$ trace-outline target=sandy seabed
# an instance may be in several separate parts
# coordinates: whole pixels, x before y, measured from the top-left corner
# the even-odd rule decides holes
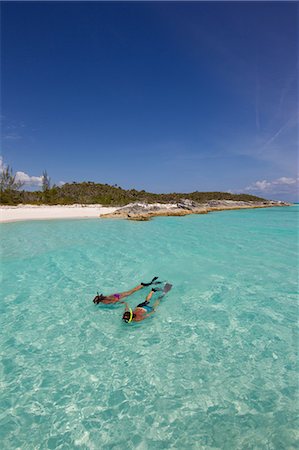
[[[57,205],[53,206],[45,205],[29,205],[7,206],[0,206],[0,223],[33,220],[69,219],[97,218],[104,214],[109,214],[114,212],[117,208],[113,207],[103,207],[101,204],[89,205],[74,204],[76,205]]]

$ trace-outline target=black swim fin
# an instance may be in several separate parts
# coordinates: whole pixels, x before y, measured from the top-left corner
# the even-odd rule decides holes
[[[158,284],[162,282],[159,282],[155,281],[159,278],[158,277],[154,277],[151,281],[152,282],[147,283],[141,282],[141,285],[145,287],[148,286],[152,285],[153,284]]]

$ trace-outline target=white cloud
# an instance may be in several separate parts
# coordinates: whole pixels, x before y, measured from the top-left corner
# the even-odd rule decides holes
[[[27,186],[36,186],[41,187],[42,185],[43,180],[43,176],[38,177],[36,176],[31,176],[21,171],[17,171],[19,172],[16,172],[16,181],[19,181],[23,183]]]
[[[292,192],[299,188],[298,184],[299,178],[281,177],[280,178],[270,181],[265,180],[257,181],[253,183],[245,188],[246,191],[250,191],[252,192],[257,191],[265,193]]]
[[[273,181],[273,184],[279,184],[292,185],[297,183],[298,177],[296,181],[296,179],[294,178],[282,177],[278,179]]]
[[[267,182],[266,180],[260,180],[262,181],[257,181],[251,185],[245,188],[246,190],[250,190],[267,191],[271,186],[271,182]]]
[[[40,187],[42,186],[43,176],[31,176],[26,173],[22,171],[18,171],[15,175],[15,180],[21,182],[26,186],[35,186]],[[6,169],[7,165],[5,164],[2,156],[0,156],[0,173],[1,173]]]

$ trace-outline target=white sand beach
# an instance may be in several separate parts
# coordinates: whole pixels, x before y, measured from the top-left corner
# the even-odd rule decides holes
[[[217,211],[238,209],[265,208],[275,206],[290,206],[289,203],[277,201],[257,202],[251,202],[224,200],[215,200],[202,204],[198,204],[189,200],[183,200],[179,203],[169,204],[156,203],[152,204],[144,203],[131,203],[122,207],[105,207],[99,204],[89,205],[80,204],[68,205],[56,205],[52,206],[46,205],[36,205],[0,206],[0,223],[33,220],[70,219],[99,218],[99,217],[127,219],[132,220],[148,220],[153,217],[158,216],[182,216],[192,214],[205,214],[212,211]]]
[[[67,219],[74,219],[97,218],[104,214],[109,214],[114,212],[117,208],[113,207],[104,207],[98,204],[88,206],[79,204],[73,205],[57,205],[53,206],[45,205],[29,205],[7,206],[0,205],[0,223],[33,220]]]

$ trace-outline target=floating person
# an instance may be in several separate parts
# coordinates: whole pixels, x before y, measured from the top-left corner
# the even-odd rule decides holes
[[[148,286],[153,285],[161,284],[163,282],[157,281],[158,277],[154,277],[149,283],[143,283],[143,282],[139,285],[128,291],[122,292],[123,293],[118,293],[107,296],[105,296],[102,294],[97,293],[97,294],[93,300],[93,303],[97,304],[101,303],[106,304],[113,304],[119,302],[123,299],[129,296],[143,288]]]
[[[143,303],[138,304],[136,308],[133,311],[126,302],[121,302],[125,304],[125,311],[122,318],[126,323],[134,322],[138,322],[143,320],[149,317],[156,312],[156,310],[161,300],[165,295],[165,294],[171,290],[172,284],[166,283],[163,289],[152,288],[151,292],[148,295]],[[153,295],[153,294],[158,291],[162,291],[162,293],[154,303],[152,307],[149,303]]]

